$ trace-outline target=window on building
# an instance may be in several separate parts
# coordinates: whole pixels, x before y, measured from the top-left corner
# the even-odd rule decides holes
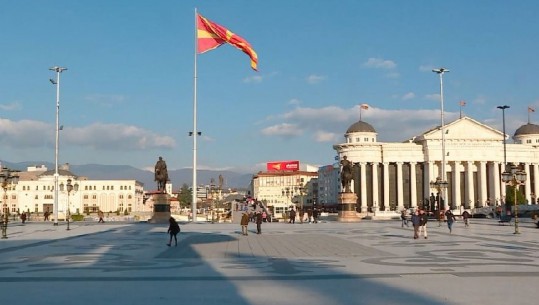
[[[89,197],[86,193],[83,197],[83,199],[87,199],[85,200],[89,199]]]
[[[97,195],[93,194],[95,195],[92,195],[92,199],[95,200],[97,199]]]

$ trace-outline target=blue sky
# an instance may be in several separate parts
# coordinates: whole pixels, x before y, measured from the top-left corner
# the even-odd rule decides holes
[[[509,135],[528,120],[527,106],[539,107],[538,77],[539,61],[537,54],[539,31],[536,14],[539,9],[538,1],[283,1],[121,1],[22,0],[0,2],[0,160],[15,162],[37,160],[54,161],[55,87],[48,81],[56,75],[48,68],[57,65],[69,68],[61,76],[60,123],[64,127],[60,134],[59,163],[129,165],[141,168],[151,167],[161,155],[172,169],[192,167],[193,144],[188,132],[193,130],[194,7],[205,17],[224,26],[249,41],[259,56],[259,73],[251,70],[248,56],[228,44],[198,56],[198,128],[203,134],[198,140],[198,168],[253,172],[261,170],[267,161],[294,160],[313,165],[326,165],[334,162],[333,144],[343,143],[345,130],[359,119],[359,104],[371,105],[361,116],[378,131],[378,141],[402,141],[438,125],[440,120],[439,77],[430,71],[441,66],[451,70],[444,77],[446,123],[459,117],[459,101],[465,100],[464,114],[495,128],[502,129],[502,114],[497,105],[511,105],[506,112],[506,128]],[[533,112],[532,123],[537,121]]]

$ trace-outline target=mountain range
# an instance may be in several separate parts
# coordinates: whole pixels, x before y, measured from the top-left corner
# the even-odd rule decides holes
[[[119,180],[123,179],[139,181],[143,183],[146,190],[150,190],[156,188],[156,183],[154,180],[154,173],[147,170],[143,170],[127,165],[103,165],[97,164],[75,165],[70,164],[69,169],[75,176],[84,176],[91,180]],[[223,175],[224,181],[223,188],[247,189],[253,176],[252,174],[243,174],[230,171],[197,170],[197,181],[199,185],[205,185],[210,184],[212,177],[217,185],[219,175]],[[171,170],[167,171],[174,190],[175,192],[184,184],[192,187],[192,169],[186,168],[185,169]],[[28,161],[16,163],[1,160],[2,165],[11,169],[22,171],[26,171],[28,166],[45,165],[49,171],[54,169],[54,164],[49,162],[37,161]]]

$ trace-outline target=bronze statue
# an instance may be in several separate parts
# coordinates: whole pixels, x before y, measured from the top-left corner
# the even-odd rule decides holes
[[[162,158],[163,157],[159,157],[159,159],[156,164],[155,167],[155,173],[154,180],[157,181],[157,187],[158,191],[166,192],[165,191],[165,187],[168,180],[168,175],[167,166],[165,162]]]
[[[343,156],[343,160],[340,161],[341,167],[341,173],[340,175],[343,192],[348,193],[352,192],[351,191],[350,187],[351,183],[352,178],[353,180],[352,167],[352,162],[351,162],[347,160],[347,156]]]

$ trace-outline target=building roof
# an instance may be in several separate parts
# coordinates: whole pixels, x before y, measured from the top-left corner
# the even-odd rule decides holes
[[[70,176],[77,177],[77,176],[68,170],[60,169],[58,169],[58,172],[59,176]],[[55,170],[48,170],[42,173],[38,175],[40,176],[52,176],[55,174]]]
[[[361,120],[351,125],[346,132],[348,135],[348,133],[361,132],[369,132],[376,133],[376,131],[373,127],[373,126]]]
[[[514,136],[527,135],[535,134],[539,134],[539,125],[529,123],[524,125],[523,125],[516,130]]]

